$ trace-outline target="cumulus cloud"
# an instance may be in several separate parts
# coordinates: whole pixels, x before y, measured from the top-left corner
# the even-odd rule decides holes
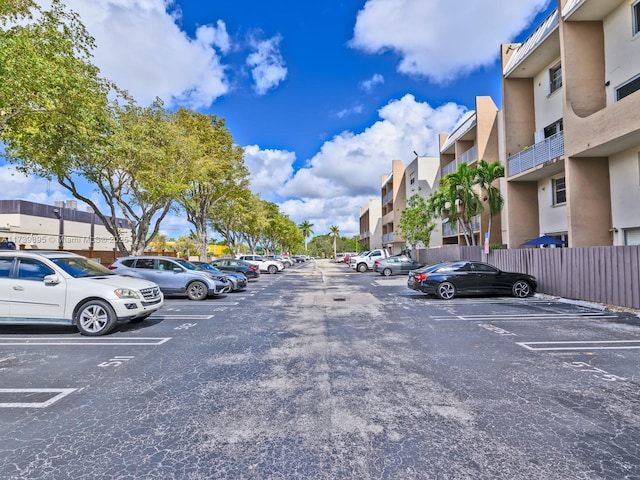
[[[279,49],[281,38],[279,35],[266,40],[253,42],[253,48],[256,50],[247,57],[247,64],[251,69],[251,74],[255,83],[254,89],[259,95],[263,95],[271,89],[279,85],[287,77],[287,69]]]
[[[287,161],[273,162],[269,165],[284,166],[285,172],[279,172],[277,168],[269,168],[260,162],[251,163],[252,151],[247,157],[252,179],[259,178],[263,185],[269,185],[263,192],[275,187],[278,196],[286,200],[280,203],[282,210],[298,223],[305,220],[322,226],[316,232],[323,232],[333,224],[340,225],[341,231],[352,235],[359,231],[358,216],[360,207],[370,198],[380,197],[380,176],[390,172],[392,159],[401,159],[407,164],[414,158],[413,149],[437,157],[439,146],[437,134],[450,131],[467,111],[464,107],[451,103],[434,108],[427,103],[417,101],[414,96],[408,94],[398,100],[391,101],[379,110],[379,120],[360,133],[345,131],[323,144],[319,152],[292,176],[289,164],[293,159],[289,152],[283,152]],[[270,158],[279,158],[277,152],[269,151]],[[264,155],[257,147],[253,147],[256,155]]]
[[[260,194],[261,198],[270,201],[275,201],[279,200],[276,192],[286,181],[290,179],[293,173],[293,164],[296,158],[295,154],[291,152],[281,150],[261,149],[256,145],[244,146],[244,157],[245,163],[250,173],[251,188],[252,192]]]
[[[376,85],[384,83],[384,79],[383,75],[376,73],[369,79],[365,80],[361,82],[360,86],[363,90],[367,92],[371,92]]]
[[[491,64],[497,60],[499,51],[497,46],[512,39],[528,25],[536,15],[549,5],[550,0],[519,0],[515,1],[493,0],[460,0],[453,2],[449,0],[368,0],[358,14],[350,46],[368,53],[376,54],[393,50],[400,58],[397,69],[402,73],[427,77],[435,82],[447,82],[458,76]]]
[[[83,23],[96,40],[97,47],[94,53],[94,63],[100,67],[102,76],[115,82],[119,87],[127,90],[140,103],[149,104],[158,96],[170,105],[177,104],[193,108],[208,107],[217,98],[227,93],[229,89],[224,66],[219,55],[229,51],[232,45],[224,22],[219,19],[215,25],[203,25],[196,30],[195,38],[190,38],[178,27],[179,11],[168,12],[166,7],[172,3],[164,0],[103,0],[99,1],[67,0],[65,4],[80,15]],[[46,0],[39,0],[43,5]]]

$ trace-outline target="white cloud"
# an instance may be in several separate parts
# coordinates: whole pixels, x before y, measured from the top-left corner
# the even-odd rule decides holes
[[[250,173],[251,187],[252,192],[260,194],[261,198],[265,200],[272,201],[278,200],[276,192],[286,181],[290,179],[293,172],[293,164],[296,158],[294,153],[286,151],[266,149],[262,150],[256,145],[244,146],[244,156],[245,164]]]
[[[434,109],[427,103],[416,101],[412,95],[406,95],[400,99],[392,101],[379,110],[380,120],[360,133],[344,132],[323,144],[319,152],[291,177],[288,169],[285,175],[272,168],[262,168],[259,175],[271,177],[271,183],[265,177],[261,180],[273,188],[286,178],[276,193],[282,198],[289,199],[281,202],[281,209],[297,223],[308,220],[326,230],[331,224],[339,225],[342,232],[349,237],[359,231],[358,214],[361,206],[370,198],[380,196],[380,177],[391,170],[391,160],[398,159],[408,162],[414,159],[413,149],[431,155],[438,155],[438,133],[451,131],[453,127],[466,112],[464,107],[450,103]],[[253,166],[249,166],[252,178],[256,177]]]
[[[71,9],[79,13],[83,23],[96,41],[97,47],[94,53],[94,63],[100,67],[102,76],[113,81],[121,88],[128,90],[139,103],[148,105],[158,96],[169,105],[177,103],[192,108],[208,107],[217,98],[227,93],[229,88],[219,53],[227,53],[231,46],[224,21],[218,20],[216,25],[203,25],[197,29],[195,38],[190,38],[178,27],[179,11],[168,12],[166,8],[172,5],[171,0],[102,0],[98,1],[68,0],[64,3]],[[46,0],[39,0],[44,4]]]
[[[335,115],[339,118],[343,118],[354,114],[358,114],[362,113],[364,106],[360,104],[353,107],[341,110]]]
[[[550,0],[456,0],[368,0],[358,14],[351,46],[369,53],[380,53],[391,50],[401,57],[397,69],[403,73],[427,77],[436,82],[445,82],[481,67],[492,64],[498,57],[498,45],[510,41],[532,21],[535,15],[549,5]]]
[[[362,89],[366,91],[367,92],[371,92],[376,85],[384,83],[384,79],[383,75],[376,73],[369,79],[362,81],[360,85]]]
[[[267,40],[253,42],[253,48],[256,50],[247,57],[247,63],[251,68],[252,77],[255,83],[254,89],[260,96],[281,83],[287,77],[287,69],[284,64],[284,61],[279,50],[281,38],[279,35]]]

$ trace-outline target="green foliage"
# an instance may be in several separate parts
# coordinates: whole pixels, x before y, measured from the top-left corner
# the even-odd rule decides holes
[[[429,209],[427,203],[422,196],[416,194],[409,198],[407,205],[401,215],[399,224],[397,230],[407,241],[415,249],[420,241],[427,249],[430,243],[431,234],[436,227]]]

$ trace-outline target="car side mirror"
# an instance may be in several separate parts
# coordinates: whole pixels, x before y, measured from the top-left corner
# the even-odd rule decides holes
[[[55,274],[49,274],[51,275],[46,275],[43,280],[44,280],[45,285],[56,285],[62,282],[59,276]]]
[[[174,267],[173,270],[174,273],[182,273],[183,271],[184,270],[180,267]]]

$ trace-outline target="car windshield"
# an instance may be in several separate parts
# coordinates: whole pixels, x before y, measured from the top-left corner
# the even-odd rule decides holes
[[[62,257],[58,258],[51,258],[52,263],[53,262],[67,273],[76,278],[112,275],[116,275],[116,273],[111,271],[95,261],[82,257]]]
[[[200,267],[190,262],[181,259],[175,258],[177,259],[173,259],[174,261],[184,268],[188,270],[202,270]]]

